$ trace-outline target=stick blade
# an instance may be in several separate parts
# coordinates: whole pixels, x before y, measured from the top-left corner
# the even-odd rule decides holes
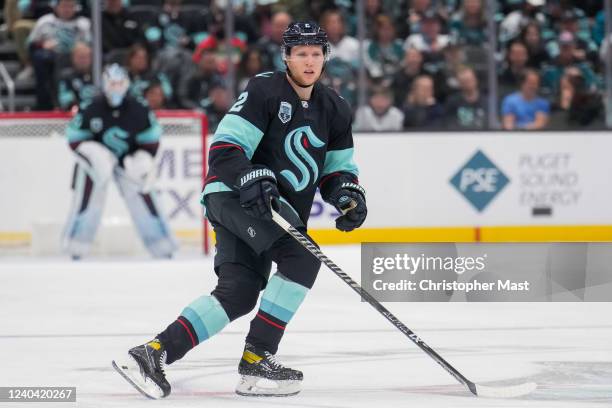
[[[515,398],[529,394],[537,388],[537,384],[533,382],[529,382],[510,386],[486,386],[475,384],[476,391],[474,394],[481,397],[494,398]]]

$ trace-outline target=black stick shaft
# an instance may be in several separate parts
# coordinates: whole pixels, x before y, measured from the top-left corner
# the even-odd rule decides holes
[[[474,383],[470,381],[428,345],[424,341],[405,325],[395,316],[332,261],[322,252],[312,242],[296,229],[277,213],[273,210],[273,220],[330,269],[357,293],[405,335],[443,368],[459,382],[468,388],[472,393],[476,395],[476,387]]]

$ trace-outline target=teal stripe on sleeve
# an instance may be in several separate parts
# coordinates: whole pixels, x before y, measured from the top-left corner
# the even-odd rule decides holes
[[[201,195],[201,198],[211,193],[233,191],[232,189],[228,187],[225,183],[221,182],[214,182],[206,185]]]
[[[80,141],[92,138],[93,137],[93,133],[91,131],[83,129],[76,129],[72,127],[69,126],[66,130],[66,135],[68,139],[69,143],[77,142]]]
[[[235,144],[243,148],[248,159],[251,159],[263,136],[263,132],[250,122],[247,120],[237,115],[228,113],[222,119],[217,128],[214,136],[212,142],[225,142]]]
[[[158,122],[154,122],[151,127],[140,133],[136,137],[136,142],[140,144],[153,143],[158,142],[160,138],[162,133],[162,129]]]
[[[326,153],[323,172],[322,176],[336,172],[343,171],[352,173],[358,176],[359,172],[356,164],[353,159],[354,148],[349,148],[341,150],[331,150]]]

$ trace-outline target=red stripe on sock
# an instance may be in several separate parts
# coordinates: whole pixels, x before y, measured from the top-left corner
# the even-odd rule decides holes
[[[262,315],[258,313],[257,314],[256,316],[260,318],[269,324],[280,329],[285,330],[285,327],[278,324],[268,319]]]
[[[197,345],[195,339],[193,335],[186,324],[180,319],[177,319],[178,322],[184,327],[188,334],[192,342],[193,347],[195,347]]]

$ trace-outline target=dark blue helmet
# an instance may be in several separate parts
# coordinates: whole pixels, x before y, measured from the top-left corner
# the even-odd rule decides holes
[[[283,58],[289,54],[292,47],[300,45],[318,45],[322,46],[326,61],[329,57],[330,51],[330,45],[328,41],[327,34],[316,22],[296,22],[295,23],[291,23],[283,34],[281,49]]]

